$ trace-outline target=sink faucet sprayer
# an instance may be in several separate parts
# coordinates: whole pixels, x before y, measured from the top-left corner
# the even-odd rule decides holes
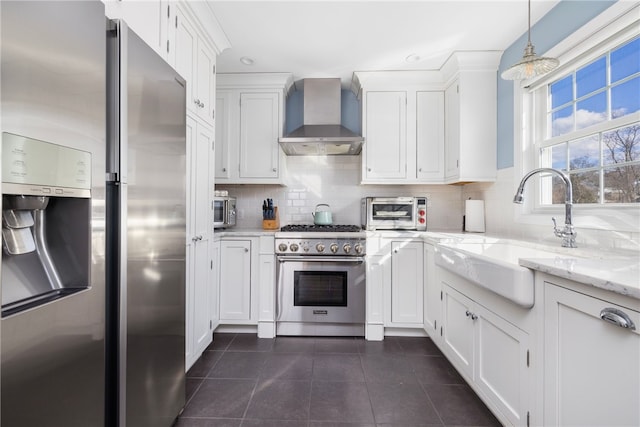
[[[558,230],[555,218],[551,218],[554,224],[554,234],[563,239],[562,243],[562,247],[576,248],[577,247],[575,239],[577,234],[572,224],[572,217],[571,213],[572,205],[572,184],[568,175],[556,169],[550,168],[538,168],[531,171],[524,176],[521,181],[513,200],[514,203],[521,204],[524,199],[523,195],[525,182],[533,175],[537,173],[555,173],[561,177],[565,184],[565,225],[563,230]]]

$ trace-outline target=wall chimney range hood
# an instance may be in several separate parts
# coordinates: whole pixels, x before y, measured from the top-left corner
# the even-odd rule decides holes
[[[278,140],[286,155],[302,156],[307,155],[356,155],[360,153],[364,138],[341,126],[341,87],[339,78],[316,78],[303,80],[303,125]]]

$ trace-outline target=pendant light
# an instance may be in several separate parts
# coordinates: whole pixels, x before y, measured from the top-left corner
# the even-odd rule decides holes
[[[527,79],[550,72],[559,65],[559,61],[555,58],[543,57],[538,57],[535,53],[533,44],[531,42],[531,0],[528,0],[528,41],[524,51],[523,58],[517,63],[513,65],[502,73],[501,77],[506,80],[520,80]]]

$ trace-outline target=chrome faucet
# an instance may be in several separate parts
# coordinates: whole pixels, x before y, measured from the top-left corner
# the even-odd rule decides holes
[[[561,171],[551,168],[538,168],[531,171],[524,176],[521,181],[513,200],[514,203],[521,204],[524,199],[523,195],[525,182],[533,175],[537,173],[554,173],[560,176],[565,184],[565,225],[563,230],[558,229],[555,218],[552,218],[554,226],[554,234],[563,239],[562,243],[562,247],[576,248],[577,247],[575,239],[577,234],[572,224],[572,184],[568,175]]]

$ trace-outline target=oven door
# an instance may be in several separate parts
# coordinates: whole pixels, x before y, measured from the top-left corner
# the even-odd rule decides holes
[[[365,320],[365,265],[364,258],[360,257],[293,256],[279,256],[277,295],[276,320],[280,322],[313,323],[364,324]]]

